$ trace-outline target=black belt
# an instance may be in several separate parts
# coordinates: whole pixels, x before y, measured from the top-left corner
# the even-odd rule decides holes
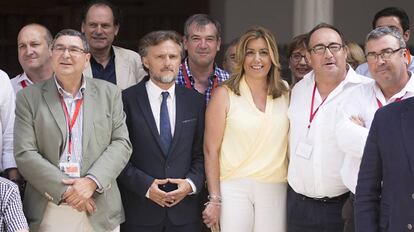
[[[344,202],[349,196],[349,192],[347,192],[343,194],[335,197],[329,198],[330,197],[316,198],[308,197],[304,195],[297,193],[300,199],[303,200],[307,200],[320,202],[325,203],[335,203]]]

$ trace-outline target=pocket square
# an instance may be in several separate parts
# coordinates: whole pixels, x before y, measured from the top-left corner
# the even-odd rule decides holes
[[[194,118],[193,118],[191,119],[183,120],[182,123],[187,123],[194,122],[198,119]]]

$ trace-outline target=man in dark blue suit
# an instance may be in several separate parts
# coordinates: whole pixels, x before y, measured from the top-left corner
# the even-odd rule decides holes
[[[127,116],[127,124],[133,149],[133,153],[129,162],[119,177],[122,198],[126,216],[126,221],[121,227],[121,231],[162,232],[189,232],[200,231],[201,221],[200,223],[201,214],[198,193],[202,188],[205,178],[204,172],[203,147],[204,117],[205,104],[203,96],[195,91],[176,86],[175,82],[183,52],[181,37],[178,33],[170,31],[156,31],[148,34],[140,40],[139,51],[142,57],[143,63],[149,74],[143,81],[123,92],[124,109]]]

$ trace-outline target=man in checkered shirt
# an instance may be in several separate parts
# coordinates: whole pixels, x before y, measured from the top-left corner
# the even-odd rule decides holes
[[[22,209],[22,205],[19,190],[17,185],[10,181],[4,178],[0,177],[0,231],[13,232],[28,232],[28,225]]]
[[[221,39],[221,27],[218,21],[205,14],[196,14],[189,17],[185,23],[184,28],[184,46],[188,55],[181,65],[176,82],[177,84],[182,85],[190,89],[194,89],[200,93],[205,95],[206,102],[207,104],[215,87],[228,79],[229,75],[227,72],[221,69],[215,64],[214,60],[217,53],[220,49]]]

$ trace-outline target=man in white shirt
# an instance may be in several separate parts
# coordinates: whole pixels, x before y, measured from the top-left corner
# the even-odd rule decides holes
[[[373,20],[372,24],[373,30],[377,27],[386,26],[392,27],[398,30],[402,35],[406,44],[410,37],[410,25],[409,18],[407,14],[403,9],[395,7],[388,7],[376,13]],[[355,71],[359,74],[369,77],[373,77],[368,67],[368,63],[364,63],[359,65]],[[409,50],[410,49],[406,48],[406,52],[407,54],[405,63],[408,67],[408,71],[414,71],[414,56],[411,55]]]
[[[362,76],[356,74],[352,68],[346,64],[347,48],[339,30],[329,24],[319,24],[310,31],[306,43],[308,49],[306,56],[313,70],[304,77],[303,81],[296,84],[292,91],[290,106],[288,112],[290,123],[290,162],[288,172],[288,182],[291,187],[288,192],[288,232],[297,232],[343,231],[343,224],[341,214],[342,207],[350,192],[342,182],[340,172],[344,156],[334,136],[336,123],[335,114],[337,106],[344,98],[349,91],[367,80]]]
[[[394,102],[398,102],[404,99],[414,96],[414,80],[411,78],[412,72],[407,71],[406,60],[407,53],[405,49],[406,45],[403,37],[398,30],[388,27],[377,27],[367,35],[365,51],[370,72],[375,82],[360,85],[351,92],[349,97],[344,101],[338,111],[339,117],[339,122],[336,129],[336,138],[342,150],[346,153],[341,171],[342,180],[349,190],[354,194],[356,188],[359,170],[362,156],[369,130],[376,111],[381,107]],[[354,220],[353,196],[352,195],[345,205],[343,211],[345,222],[345,231],[355,231]]]
[[[34,83],[49,79],[52,75],[53,71],[52,71],[50,47],[53,38],[49,30],[41,24],[29,24],[23,27],[20,31],[17,38],[18,56],[19,62],[24,72],[18,75],[11,80],[15,93],[20,90]]]
[[[124,109],[127,116],[126,121],[133,148],[133,152],[130,161],[118,178],[120,185],[126,220],[121,226],[122,232],[153,232],[172,231],[189,232],[200,231],[201,221],[201,211],[198,194],[202,188],[204,183],[203,135],[204,131],[204,115],[205,101],[203,96],[195,91],[175,84],[183,52],[181,37],[174,31],[155,31],[144,36],[139,42],[139,52],[143,59],[143,63],[149,74],[142,82],[129,88],[123,92]]]

